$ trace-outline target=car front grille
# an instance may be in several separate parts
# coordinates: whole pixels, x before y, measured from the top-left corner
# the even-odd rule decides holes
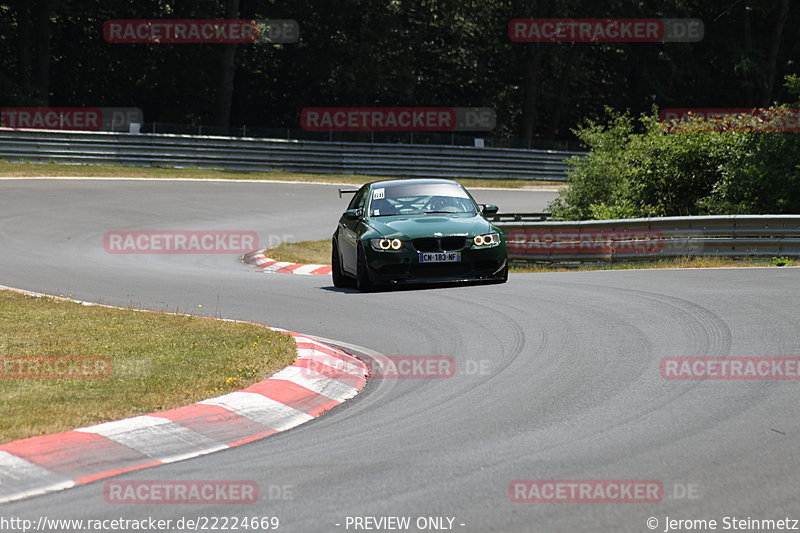
[[[413,240],[414,247],[417,251],[422,252],[435,252],[440,251],[439,246],[439,239],[433,238],[420,238]]]
[[[440,245],[443,251],[457,251],[461,250],[465,247],[466,241],[465,237],[445,237],[440,240]]]
[[[445,237],[441,238],[421,238],[412,240],[415,249],[420,252],[460,251],[466,247],[466,238],[462,237]]]
[[[471,270],[471,265],[464,263],[433,263],[429,264],[413,264],[411,267],[411,273],[412,277],[417,277],[421,278],[430,277],[449,277],[466,276],[470,274]]]

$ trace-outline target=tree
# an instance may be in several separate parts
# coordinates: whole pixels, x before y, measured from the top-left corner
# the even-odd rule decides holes
[[[603,120],[606,107],[636,115],[653,107],[744,107],[786,99],[786,89],[773,81],[795,72],[800,55],[800,9],[790,0],[767,2],[724,0],[665,0],[656,4],[632,0],[419,0],[323,2],[315,0],[197,0],[189,3],[166,0],[0,0],[0,26],[0,101],[1,105],[141,106],[147,121],[296,129],[301,108],[313,106],[462,106],[493,107],[497,113],[496,138],[575,138],[572,129],[586,119]],[[103,41],[102,26],[110,18],[225,18],[294,19],[300,23],[301,42],[291,44],[113,44]],[[513,43],[506,34],[509,20],[520,17],[598,18],[611,17],[699,18],[705,22],[706,37],[698,43]]]
[[[222,45],[222,55],[219,74],[219,85],[217,97],[215,125],[222,127],[228,127],[230,123],[232,100],[234,89],[234,80],[236,72],[236,59],[237,43],[226,43]],[[224,0],[225,4],[225,19],[238,19],[240,15],[239,10],[239,0]]]
[[[772,120],[762,121],[747,115],[714,121],[698,117],[688,119],[678,128],[667,128],[659,119],[657,110],[642,115],[635,121],[630,114],[608,110],[610,118],[605,124],[589,121],[576,130],[576,135],[590,148],[586,158],[573,158],[568,175],[570,184],[550,206],[554,217],[566,220],[723,214],[800,214],[800,139],[796,132],[779,130],[796,128],[797,118],[796,111],[784,108],[771,108]],[[787,77],[786,89],[800,95],[800,77]]]

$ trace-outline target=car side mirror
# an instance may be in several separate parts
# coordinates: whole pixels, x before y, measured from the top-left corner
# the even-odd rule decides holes
[[[348,219],[353,220],[360,219],[363,215],[363,210],[359,208],[360,209],[349,209],[345,211],[344,210],[343,216]]]
[[[492,204],[480,204],[482,209],[482,214],[487,216],[491,216],[496,215],[499,210],[499,206]]]

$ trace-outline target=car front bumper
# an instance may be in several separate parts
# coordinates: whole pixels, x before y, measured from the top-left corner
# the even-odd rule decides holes
[[[421,263],[418,252],[412,249],[407,249],[396,251],[376,251],[366,246],[367,271],[372,282],[392,284],[401,283],[416,283],[457,281],[490,280],[501,278],[503,270],[507,263],[507,254],[504,242],[498,246],[487,248],[467,248],[460,250],[461,262]]]

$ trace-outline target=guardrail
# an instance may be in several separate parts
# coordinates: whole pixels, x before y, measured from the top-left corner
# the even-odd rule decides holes
[[[226,127],[156,122],[145,122],[140,125],[140,133],[260,138],[348,143],[390,144],[472,146],[480,139],[487,148],[505,148],[585,152],[585,146],[579,139],[548,139],[536,137],[525,139],[509,137],[497,137],[486,132],[400,131],[312,131],[295,128],[256,127],[250,126]],[[109,131],[124,131],[118,129]]]
[[[537,221],[543,221],[549,219],[552,215],[549,213],[498,213],[488,217],[494,222],[514,222]]]
[[[698,257],[767,258],[777,256],[800,258],[800,215],[726,215],[718,216],[674,217],[566,222],[549,221],[539,222],[497,222],[507,233],[509,255],[510,259],[532,262],[594,262],[628,260],[649,260],[678,257]]]
[[[255,171],[283,170],[301,172],[356,174],[387,176],[565,181],[568,165],[565,160],[581,153],[561,151],[426,145],[369,144],[185,135],[0,129],[0,158],[26,161],[105,164],[144,166],[190,167]]]

